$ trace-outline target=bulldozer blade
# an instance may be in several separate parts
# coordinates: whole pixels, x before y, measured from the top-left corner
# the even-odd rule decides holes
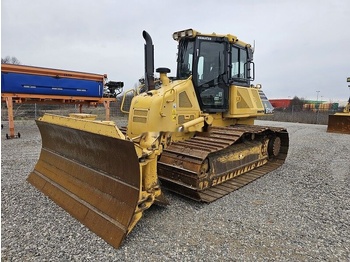
[[[348,114],[343,113],[345,114],[341,114],[329,115],[328,123],[327,132],[336,133],[350,134],[350,116],[349,112]]]
[[[133,217],[138,204],[140,189],[140,170],[137,153],[132,142],[127,140],[84,131],[43,121],[37,120],[42,139],[42,147],[39,160],[27,180],[34,186],[50,198],[88,228],[114,247],[118,248],[129,231],[129,227],[133,222]]]

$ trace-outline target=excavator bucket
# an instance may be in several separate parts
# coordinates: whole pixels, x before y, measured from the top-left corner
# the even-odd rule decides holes
[[[27,180],[39,190],[49,197],[60,206],[115,248],[119,247],[124,238],[128,234],[142,214],[142,210],[139,206],[145,196],[142,195],[142,176],[137,149],[132,141],[126,140],[124,136],[114,124],[50,115],[46,115],[37,121],[42,139],[42,147],[39,160]]]
[[[350,134],[350,113],[338,113],[334,115],[329,115],[328,123],[327,132],[336,133]]]

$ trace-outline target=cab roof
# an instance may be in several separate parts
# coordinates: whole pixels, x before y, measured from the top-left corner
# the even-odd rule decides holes
[[[214,37],[226,37],[229,42],[240,46],[247,47],[251,47],[251,45],[244,42],[238,39],[237,36],[229,34],[223,35],[225,34],[217,34],[213,32],[214,33],[208,34],[203,34],[195,30],[191,29],[188,29],[179,31],[173,33],[173,39],[177,41],[178,41],[182,38],[193,38],[201,36],[202,37],[209,37],[207,38]]]

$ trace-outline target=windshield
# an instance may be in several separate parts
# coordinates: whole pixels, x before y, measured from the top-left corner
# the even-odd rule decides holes
[[[218,82],[218,77],[224,73],[224,56],[225,46],[223,43],[215,42],[203,41],[200,42],[198,62],[197,72],[198,82],[203,84],[203,82],[207,83],[211,81]]]

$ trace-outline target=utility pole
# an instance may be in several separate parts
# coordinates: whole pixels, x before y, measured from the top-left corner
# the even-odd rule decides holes
[[[320,91],[315,91],[317,92],[317,96],[316,107],[317,108],[316,115],[316,124],[318,124],[318,119],[319,109],[318,98]]]

